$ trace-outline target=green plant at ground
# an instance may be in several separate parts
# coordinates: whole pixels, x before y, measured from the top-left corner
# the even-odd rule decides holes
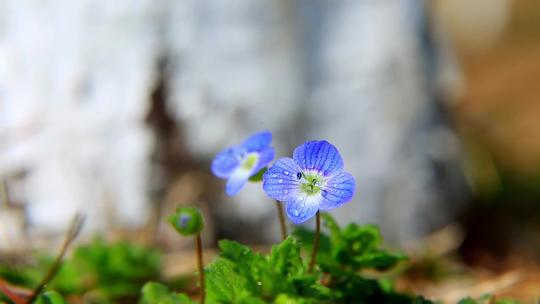
[[[96,292],[104,295],[108,298],[112,299],[136,295],[146,281],[159,279],[160,273],[160,254],[155,250],[138,245],[122,242],[109,245],[102,240],[96,239],[91,244],[78,247],[63,266],[58,275],[51,283],[53,288],[66,294],[78,294],[90,291]]]
[[[317,265],[324,274],[325,283],[332,291],[334,301],[345,303],[411,303],[414,298],[408,295],[395,292],[392,287],[391,280],[368,278],[360,274],[362,270],[371,269],[382,271],[391,270],[401,261],[407,259],[404,255],[387,252],[381,248],[382,240],[380,233],[377,227],[373,225],[359,225],[352,223],[342,229],[329,214],[324,213],[322,216],[325,227],[330,234],[322,233],[317,258]],[[306,250],[310,249],[313,232],[300,227],[294,232],[295,236],[305,244]]]
[[[291,299],[301,298],[304,303],[320,303],[329,299],[330,290],[317,282],[318,275],[308,273],[307,269],[300,256],[300,245],[294,238],[289,238],[279,244],[274,246],[270,254],[264,255],[254,252],[248,247],[233,241],[224,240],[219,243],[221,255],[206,268],[207,286],[208,303],[272,303],[281,297]]]
[[[209,303],[414,303],[414,297],[394,291],[388,281],[366,278],[358,272],[363,269],[372,269],[387,270],[393,267],[400,261],[405,259],[404,255],[388,253],[380,248],[381,239],[378,229],[371,225],[360,226],[353,223],[342,230],[329,215],[323,215],[326,227],[330,230],[330,235],[322,234],[320,248],[317,258],[318,267],[314,273],[308,272],[307,266],[301,254],[302,243],[309,249],[313,232],[303,229],[298,229],[295,238],[290,237],[281,243],[274,246],[268,255],[253,252],[249,247],[227,240],[220,242],[221,255],[206,268],[207,284],[207,296]]]
[[[101,239],[97,238],[89,244],[77,247],[73,252],[64,262],[56,275],[47,286],[47,290],[55,290],[66,297],[83,297],[93,303],[113,303],[120,299],[136,299],[142,286],[149,280],[158,280],[160,276],[161,261],[160,254],[157,250],[134,244],[125,241],[112,244],[108,244]],[[18,266],[0,265],[0,277],[15,285],[32,289],[40,282],[54,261],[53,257],[46,255],[39,255],[33,263]],[[0,297],[0,300],[8,300]]]
[[[377,226],[350,224],[342,228],[327,214],[322,215],[325,230],[321,234],[320,245],[314,270],[310,274],[305,256],[309,255],[314,232],[301,227],[296,229],[293,236],[274,246],[268,254],[259,253],[246,246],[230,240],[223,240],[219,243],[220,255],[205,267],[207,303],[248,303],[259,304],[266,303],[289,304],[332,303],[386,303],[429,304],[433,302],[420,296],[406,294],[393,290],[391,278],[372,274],[374,270],[381,272],[392,270],[401,262],[406,260],[405,256],[387,251],[382,248],[382,240]],[[125,242],[108,245],[101,239],[96,239],[92,243],[78,247],[66,260],[60,271],[34,303],[45,304],[61,304],[84,298],[84,303],[192,304],[196,302],[185,294],[170,290],[168,286],[155,282],[159,277],[159,254],[154,250]],[[53,259],[41,257],[36,264],[13,268],[0,265],[0,276],[15,284],[32,288],[41,278]],[[497,299],[493,303],[488,295],[477,299],[468,298],[461,300],[458,304],[516,304],[516,301]],[[14,304],[9,299],[0,297],[0,303]]]

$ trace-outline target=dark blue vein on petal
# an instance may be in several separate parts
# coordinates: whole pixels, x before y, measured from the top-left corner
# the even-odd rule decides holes
[[[321,194],[322,200],[321,198],[320,209],[323,210],[329,210],[341,206],[351,200],[354,194],[355,190],[355,181],[353,176],[348,173],[343,172],[336,175],[329,179],[326,183]]]
[[[296,176],[297,172],[300,170],[293,160],[290,158],[281,158],[272,166],[267,170],[263,176],[263,189],[271,198],[282,201],[289,199],[291,195],[296,195],[299,190],[299,182]]]

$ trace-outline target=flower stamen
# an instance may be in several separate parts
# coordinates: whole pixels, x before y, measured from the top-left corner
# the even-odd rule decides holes
[[[259,154],[257,153],[248,153],[243,156],[242,165],[241,163],[242,168],[249,170],[251,170],[257,163],[259,158]]]
[[[323,177],[316,174],[302,174],[303,178],[304,177],[302,181],[303,181],[300,185],[300,190],[304,193],[310,195],[315,195],[319,193],[323,184]]]

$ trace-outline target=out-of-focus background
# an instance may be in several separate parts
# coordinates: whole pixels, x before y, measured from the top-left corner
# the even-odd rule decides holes
[[[485,0],[283,1],[221,0],[199,1],[140,0],[98,1],[0,1],[0,177],[2,181],[0,209],[0,249],[6,253],[42,246],[62,235],[75,212],[88,215],[82,235],[103,234],[124,237],[140,237],[170,249],[183,247],[161,220],[179,204],[194,204],[203,210],[208,222],[204,240],[209,247],[224,236],[257,245],[278,240],[279,232],[273,203],[256,183],[247,185],[237,197],[226,197],[223,192],[224,182],[210,174],[209,165],[214,154],[259,130],[272,130],[277,156],[290,155],[295,147],[310,139],[327,139],[340,149],[347,170],[355,176],[358,189],[353,201],[333,213],[340,222],[377,223],[389,244],[410,252],[441,254],[454,251],[465,264],[497,272],[534,267],[540,256],[540,85],[540,2],[532,0]]]

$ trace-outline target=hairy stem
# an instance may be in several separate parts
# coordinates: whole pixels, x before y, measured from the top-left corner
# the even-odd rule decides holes
[[[285,220],[284,211],[283,213],[282,203],[276,200],[275,202],[276,204],[278,215],[280,223],[281,233],[282,240],[285,240],[287,237],[287,228]]]
[[[79,214],[76,214],[72,221],[68,230],[66,236],[65,240],[58,255],[46,276],[44,278],[41,282],[34,290],[32,294],[26,303],[30,304],[36,299],[44,288],[54,277],[62,264],[63,258],[67,250],[70,245],[78,235],[82,227],[85,217]]]
[[[316,228],[312,251],[311,260],[309,264],[308,272],[312,272],[316,262],[316,258],[318,250],[319,245],[320,233],[320,211],[317,211],[316,216]]]
[[[196,247],[197,253],[197,257],[199,276],[199,282],[201,290],[201,304],[205,304],[205,281],[203,265],[203,255],[202,246],[201,235],[202,234],[198,233],[195,238]]]

